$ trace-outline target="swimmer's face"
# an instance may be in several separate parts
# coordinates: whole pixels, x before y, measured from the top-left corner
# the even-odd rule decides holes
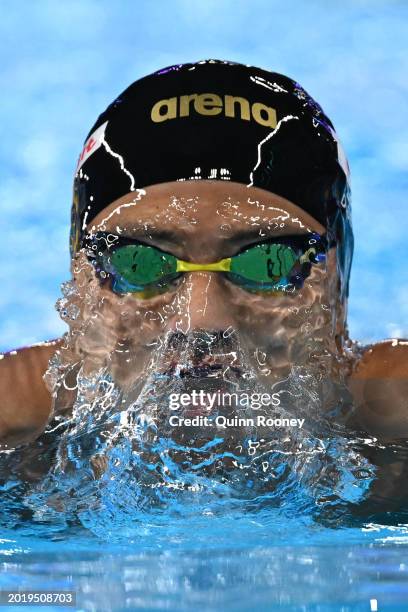
[[[88,308],[86,316],[93,320],[95,345],[100,342],[99,352],[110,352],[117,380],[123,383],[135,381],[145,370],[154,351],[160,350],[160,340],[171,335],[207,332],[238,339],[247,363],[260,379],[272,381],[287,375],[292,364],[305,362],[313,351],[324,350],[338,332],[333,322],[337,285],[335,248],[330,248],[325,261],[313,265],[302,287],[290,293],[250,291],[232,282],[219,272],[205,271],[187,272],[169,285],[166,291],[143,297],[136,293],[114,293],[111,283],[91,282],[94,312]],[[234,256],[243,249],[271,238],[303,235],[313,232],[323,235],[326,229],[307,213],[294,204],[270,192],[227,181],[200,180],[157,184],[139,192],[132,192],[109,205],[88,224],[88,232],[102,231],[133,238],[192,263],[210,263]],[[79,279],[84,270],[89,268],[85,254],[81,251],[74,265],[74,274]],[[219,361],[233,363],[233,357],[218,354]]]

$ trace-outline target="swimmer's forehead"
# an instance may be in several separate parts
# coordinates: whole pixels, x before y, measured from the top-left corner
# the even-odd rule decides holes
[[[293,203],[277,195],[256,187],[249,188],[242,184],[222,181],[201,180],[163,183],[149,186],[129,193],[113,202],[97,215],[87,226],[88,230],[120,231],[130,235],[146,232],[172,236],[202,232],[209,232],[232,238],[266,234],[303,234],[310,231],[325,232],[325,228],[310,215]]]

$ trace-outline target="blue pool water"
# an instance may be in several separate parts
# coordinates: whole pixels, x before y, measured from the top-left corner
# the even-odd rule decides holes
[[[74,590],[77,595],[76,610],[154,610],[247,611],[251,610],[372,611],[376,599],[378,610],[408,610],[408,525],[390,526],[371,524],[364,528],[334,529],[315,526],[312,522],[286,518],[273,511],[253,516],[208,517],[157,522],[148,518],[140,527],[140,536],[121,543],[108,544],[79,530],[63,537],[57,535],[44,538],[3,530],[1,540],[2,571],[1,589],[28,589]],[[37,606],[36,610],[49,608]]]

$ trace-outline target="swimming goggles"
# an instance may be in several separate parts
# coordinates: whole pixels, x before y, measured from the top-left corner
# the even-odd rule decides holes
[[[83,244],[88,258],[92,263],[102,283],[110,279],[112,291],[119,294],[134,293],[143,299],[171,290],[181,276],[187,272],[204,271],[219,272],[231,282],[250,292],[274,294],[293,292],[302,287],[305,279],[309,276],[312,264],[317,264],[324,261],[329,245],[325,236],[315,233],[269,238],[261,242],[245,247],[235,255],[212,263],[201,264],[184,261],[165,251],[137,240],[107,232],[97,232],[84,238]]]

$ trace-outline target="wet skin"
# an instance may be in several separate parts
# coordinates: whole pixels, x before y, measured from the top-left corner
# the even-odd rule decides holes
[[[338,279],[336,269],[336,250],[331,248],[325,263],[314,266],[303,288],[293,294],[276,296],[249,293],[215,272],[205,271],[187,273],[165,293],[144,300],[132,294],[120,296],[112,292],[108,284],[101,286],[94,278],[92,289],[102,300],[101,318],[109,328],[112,348],[118,340],[131,351],[135,359],[128,369],[123,359],[112,363],[116,379],[125,386],[134,384],[143,372],[150,355],[148,348],[160,334],[180,330],[186,333],[196,329],[223,331],[232,328],[238,331],[250,365],[257,369],[260,380],[271,383],[288,374],[291,363],[306,363],[310,338],[319,338],[333,355],[342,356],[348,339],[345,327],[346,309],[338,300]],[[325,230],[318,222],[291,202],[262,190],[230,182],[201,180],[158,184],[147,188],[144,193],[133,192],[107,206],[88,226],[88,230],[101,230],[130,235],[192,263],[208,263],[232,256],[244,247],[259,242],[264,238],[306,233],[312,231],[322,234]],[[351,424],[383,440],[408,437],[408,342],[391,340],[365,348],[359,361],[350,362],[344,376],[357,408]],[[60,340],[6,354],[0,362],[0,396],[3,400],[0,415],[0,433],[3,443],[10,446],[37,437],[45,427],[50,413],[51,398],[42,378],[50,357],[64,342]],[[72,264],[73,274],[79,282],[91,273],[86,258],[81,252]],[[257,346],[267,357],[261,369],[257,358]],[[337,377],[336,361],[329,362],[329,376]]]

